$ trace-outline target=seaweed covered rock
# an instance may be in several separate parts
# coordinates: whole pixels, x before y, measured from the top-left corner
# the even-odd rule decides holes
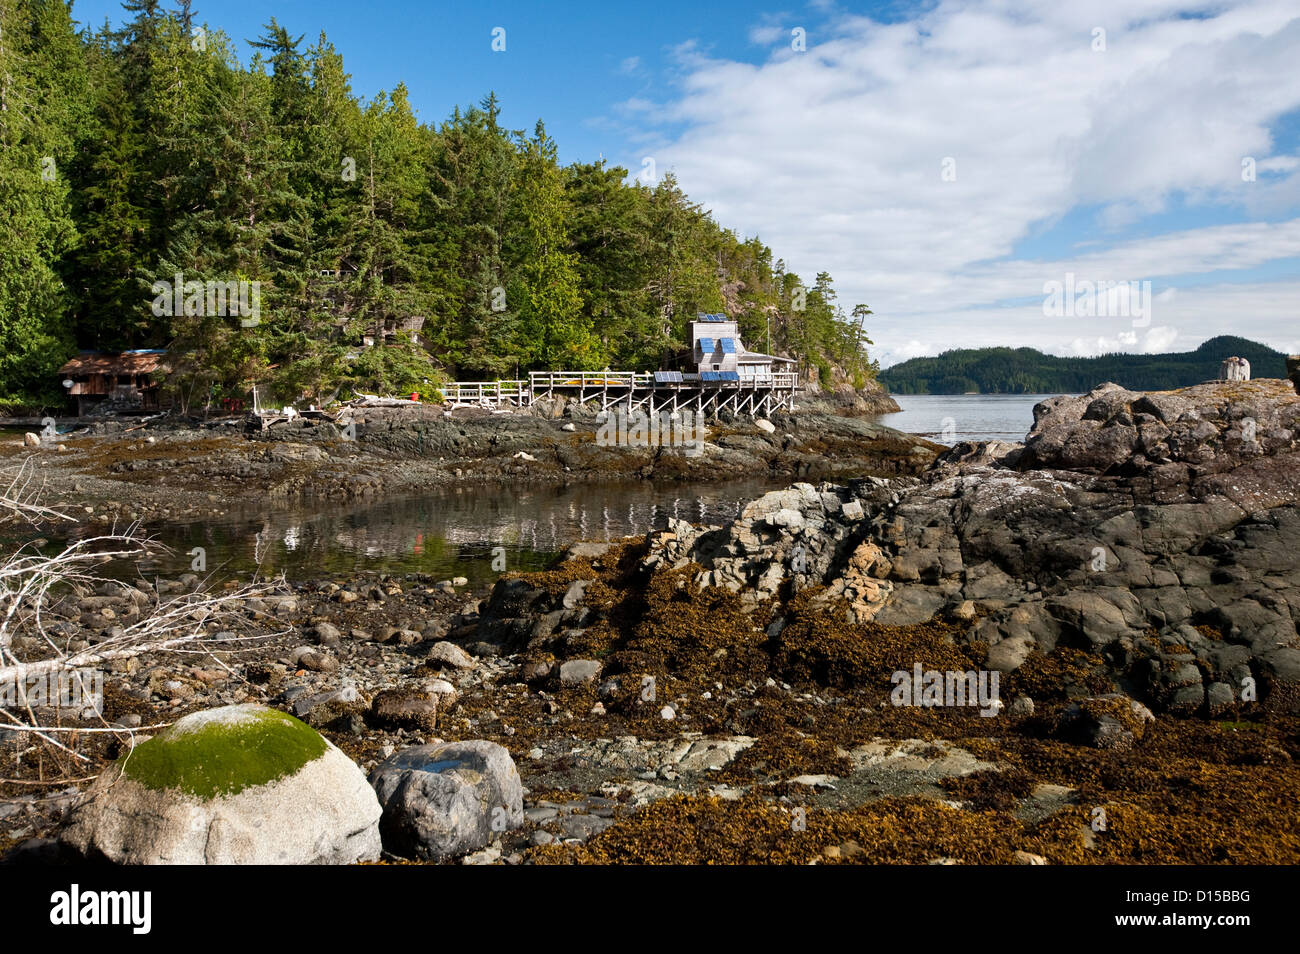
[[[1102,696],[1092,697],[1070,703],[1060,715],[1057,724],[1057,732],[1063,739],[1095,748],[1122,750],[1130,748],[1144,735],[1147,724],[1154,720],[1153,714],[1142,704],[1121,694],[1109,694]]]
[[[1140,393],[1105,384],[1082,396],[1040,402],[1024,446],[989,441],[955,446],[918,477],[869,477],[842,483],[800,483],[762,495],[724,525],[698,526],[670,518],[665,530],[650,533],[636,569],[648,583],[677,573],[682,585],[723,590],[775,638],[797,603],[851,626],[907,627],[947,618],[957,645],[976,653],[983,665],[1010,675],[1035,654],[1081,649],[1105,659],[1111,676],[1159,712],[1220,714],[1257,704],[1273,712],[1300,713],[1300,484],[1300,399],[1286,381],[1261,379],[1213,383],[1167,392]],[[588,600],[580,609],[565,609],[558,588],[522,578],[499,582],[480,627],[508,629],[528,637],[563,632],[546,644],[560,662],[600,648],[572,635],[617,625],[614,615]]]
[[[508,751],[494,742],[470,741],[411,747],[396,753],[372,771],[371,780],[384,809],[380,826],[385,848],[395,854],[412,858],[443,860],[481,849],[503,833],[523,825],[522,782]]]
[[[286,713],[255,705],[234,705],[192,714],[135,748],[102,773],[70,815],[59,840],[84,856],[126,864],[345,864],[378,858],[380,805],[360,768],[313,729]]]

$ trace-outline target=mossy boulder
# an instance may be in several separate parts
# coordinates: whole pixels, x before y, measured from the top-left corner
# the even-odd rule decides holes
[[[360,769],[316,731],[287,713],[254,705],[236,705],[192,714],[135,748],[104,772],[74,809],[60,839],[84,855],[129,864],[347,863],[378,858],[380,804]]]

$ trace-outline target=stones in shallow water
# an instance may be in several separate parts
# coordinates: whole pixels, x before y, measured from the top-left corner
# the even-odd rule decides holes
[[[380,805],[360,768],[314,730],[285,713],[255,705],[235,705],[192,714],[133,750],[99,776],[60,833],[60,841],[84,856],[126,864],[345,864],[378,858]]]
[[[383,809],[380,829],[386,850],[400,856],[441,861],[484,848],[503,833],[523,825],[522,782],[507,749],[492,742],[477,740],[414,747],[402,750],[374,768],[370,778]]]

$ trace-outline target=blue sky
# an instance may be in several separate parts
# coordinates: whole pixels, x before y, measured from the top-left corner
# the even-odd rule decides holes
[[[742,234],[760,236],[805,279],[830,271],[846,308],[864,301],[876,312],[870,330],[883,363],[961,346],[1028,345],[1061,354],[1191,349],[1213,334],[1235,333],[1300,353],[1300,5],[1295,0],[1189,3],[1166,0],[1023,0],[862,3],[664,2],[649,4],[499,2],[468,5],[390,0],[224,0],[198,3],[198,19],[246,43],[273,14],[308,46],[323,30],[341,52],[357,92],[366,97],[405,81],[421,119],[432,123],[495,89],[508,127],[529,128],[541,116],[566,161],[606,158],[644,176],[674,170],[689,194]],[[1044,289],[1067,275],[1095,281],[1150,283],[1151,301],[1133,316],[1063,319],[1044,309]],[[85,24],[121,23],[121,7],[110,0],[76,0],[73,14]],[[506,51],[492,51],[493,28],[505,28]]]
[[[197,19],[234,37],[245,63],[252,51],[244,41],[257,37],[272,16],[309,47],[323,30],[343,55],[357,92],[367,98],[404,81],[422,121],[442,121],[456,104],[475,104],[492,89],[498,92],[507,126],[528,129],[541,117],[556,137],[563,161],[590,160],[627,151],[628,144],[604,119],[620,101],[659,94],[674,72],[671,49],[694,37],[722,56],[762,61],[769,49],[750,40],[749,29],[757,20],[754,3],[732,0],[719,2],[634,4],[601,2],[546,3],[530,2],[441,3],[416,0],[195,0]],[[74,16],[81,24],[97,27],[107,18],[116,28],[126,20],[119,0],[74,0]],[[506,29],[506,51],[492,51],[493,28]]]

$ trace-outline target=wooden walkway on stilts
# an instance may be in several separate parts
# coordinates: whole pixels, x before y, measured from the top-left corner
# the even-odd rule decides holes
[[[778,409],[794,410],[794,400],[799,389],[797,371],[719,380],[705,375],[674,372],[574,372],[550,371],[531,373],[528,380],[506,380],[487,382],[449,382],[440,389],[449,407],[528,408],[537,400],[559,396],[575,398],[581,403],[598,402],[602,411],[621,409],[649,413],[688,411],[710,417],[722,412],[763,418]]]

